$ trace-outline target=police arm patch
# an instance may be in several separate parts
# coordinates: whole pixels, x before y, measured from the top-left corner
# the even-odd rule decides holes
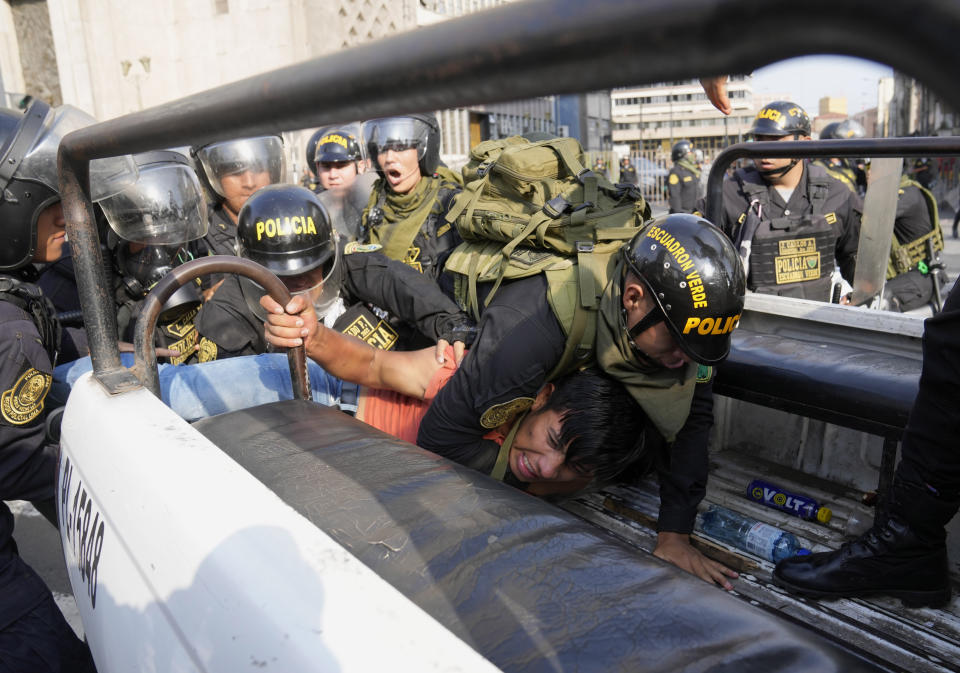
[[[22,374],[11,388],[0,394],[0,415],[4,420],[13,425],[24,425],[32,421],[43,411],[45,398],[52,384],[52,375],[41,372],[34,368],[30,368]]]
[[[679,183],[679,177],[674,173],[670,173],[668,181],[670,185],[675,185]]]
[[[696,383],[705,383],[709,382],[712,378],[713,374],[713,367],[704,365],[697,365],[697,372]]]
[[[355,241],[347,243],[344,249],[344,254],[347,255],[355,253],[362,253],[375,252],[382,249],[382,245],[376,243],[364,244]]]
[[[507,402],[491,406],[485,411],[481,417],[480,422],[483,427],[487,429],[494,429],[515,417],[517,414],[527,410],[534,404],[534,398],[530,397],[519,397]]]

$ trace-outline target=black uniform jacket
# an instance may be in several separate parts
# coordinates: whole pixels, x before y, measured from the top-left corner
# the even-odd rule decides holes
[[[721,221],[713,223],[722,228],[729,236],[733,237],[740,218],[750,208],[750,199],[741,186],[741,182],[760,185],[767,185],[768,197],[762,219],[767,220],[793,215],[812,213],[809,178],[814,174],[829,181],[828,192],[820,210],[822,214],[836,216],[829,218],[836,237],[835,253],[837,264],[844,278],[852,284],[859,238],[862,202],[846,185],[828,175],[821,166],[811,166],[805,162],[803,176],[786,203],[778,191],[766,182],[754,167],[738,169],[734,177],[725,179],[723,186],[723,204]],[[707,213],[702,199],[697,209],[700,213]]]
[[[700,178],[687,168],[676,164],[670,169],[668,177],[669,213],[693,213],[700,195],[699,191]]]
[[[52,365],[33,321],[26,312],[8,302],[0,301],[0,630],[40,603],[49,593],[41,579],[18,558],[12,537],[14,518],[4,500],[47,500],[54,496],[57,465],[57,447],[47,442],[45,431],[46,410],[44,406],[46,396],[52,381]]]
[[[422,447],[480,471],[489,472],[495,463],[499,445],[482,437],[489,431],[480,424],[481,417],[493,406],[507,404],[517,398],[533,398],[560,359],[566,340],[564,331],[546,300],[546,282],[543,275],[504,284],[482,314],[477,339],[457,372],[438,394],[420,425],[417,444]],[[712,422],[712,396],[710,383],[698,384],[688,419],[671,448],[669,473],[661,475],[661,495],[660,530],[691,532],[697,507],[704,494],[707,477],[707,441]],[[663,442],[651,427],[650,433]]]
[[[344,270],[340,295],[347,307],[359,302],[365,302],[383,309],[415,326],[418,331],[434,343],[443,332],[447,321],[462,318],[462,314],[454,302],[441,292],[437,284],[404,263],[390,259],[378,252],[356,252],[342,255]],[[263,321],[256,316],[245,298],[238,277],[231,276],[209,301],[201,309],[196,321],[199,334],[218,345],[218,358],[266,352]]]

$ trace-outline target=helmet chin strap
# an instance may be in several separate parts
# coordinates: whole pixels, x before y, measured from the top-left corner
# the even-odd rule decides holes
[[[758,172],[764,177],[769,178],[781,178],[792,169],[799,162],[799,158],[793,158],[788,165],[779,168],[764,170],[757,168]]]
[[[665,321],[666,317],[659,305],[657,305],[634,325],[626,329],[631,349],[636,357],[646,366],[648,371],[662,369],[663,365],[643,351],[635,342],[635,338],[643,332],[661,322]],[[626,326],[627,319],[626,310],[622,308],[621,313],[623,322]]]

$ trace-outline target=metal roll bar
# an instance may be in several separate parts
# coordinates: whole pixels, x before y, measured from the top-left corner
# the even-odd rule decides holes
[[[76,273],[96,377],[110,390],[117,392],[137,383],[121,366],[115,338],[116,331],[89,200],[88,161],[97,158],[383,116],[701,76],[744,72],[783,59],[812,53],[836,53],[872,58],[921,79],[956,109],[960,109],[960,92],[953,81],[960,62],[955,40],[960,31],[960,5],[944,0],[917,0],[907,3],[880,3],[863,0],[807,0],[802,14],[785,23],[783,13],[758,0],[529,0],[437,24],[250,78],[70,133],[60,145],[61,190],[68,232],[76,254]],[[683,36],[684,50],[676,50],[677,36]]]

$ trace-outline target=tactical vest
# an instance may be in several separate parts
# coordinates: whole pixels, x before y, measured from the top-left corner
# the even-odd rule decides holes
[[[176,365],[217,360],[218,349],[215,343],[199,335],[194,322],[201,306],[198,301],[195,306],[187,307],[180,313],[165,321],[158,319],[156,326],[154,340],[155,346],[177,350],[180,354],[169,358],[170,363]],[[132,341],[135,324],[143,310],[145,297],[133,297],[122,282],[115,292],[118,308],[118,339]]]
[[[899,243],[895,234],[892,238],[890,257],[888,264],[886,277],[887,281],[918,267],[925,274],[924,268],[930,260],[930,240],[934,254],[944,249],[943,233],[940,226],[938,208],[936,200],[932,193],[918,182],[904,175],[901,179],[900,190],[901,195],[905,187],[912,186],[920,190],[924,198],[933,227],[931,231],[907,243]]]
[[[837,240],[833,225],[837,215],[832,213],[824,215],[822,211],[830,189],[830,178],[826,176],[807,175],[811,211],[807,213],[796,213],[771,219],[766,216],[770,208],[768,185],[745,182],[739,173],[735,176],[750,205],[739,218],[740,226],[735,241],[748,271],[747,288],[755,292],[823,301],[829,301],[831,293],[831,277],[836,267],[835,252]]]
[[[457,237],[448,235],[452,228],[443,217],[450,204],[460,190],[460,186],[453,178],[439,172],[431,176],[424,176],[410,195],[396,195],[391,192],[382,178],[376,182],[367,207],[363,215],[363,229],[362,236],[365,243],[374,243],[382,245],[384,254],[391,258],[405,263],[435,280],[441,271],[446,253],[453,248]],[[423,190],[422,201],[409,212],[399,210],[396,205],[406,197],[414,195],[418,190]]]
[[[40,288],[33,284],[9,275],[0,275],[0,301],[11,303],[27,313],[36,328],[53,367],[56,366],[61,343],[61,327],[57,317],[57,312],[51,300],[43,294]]]

